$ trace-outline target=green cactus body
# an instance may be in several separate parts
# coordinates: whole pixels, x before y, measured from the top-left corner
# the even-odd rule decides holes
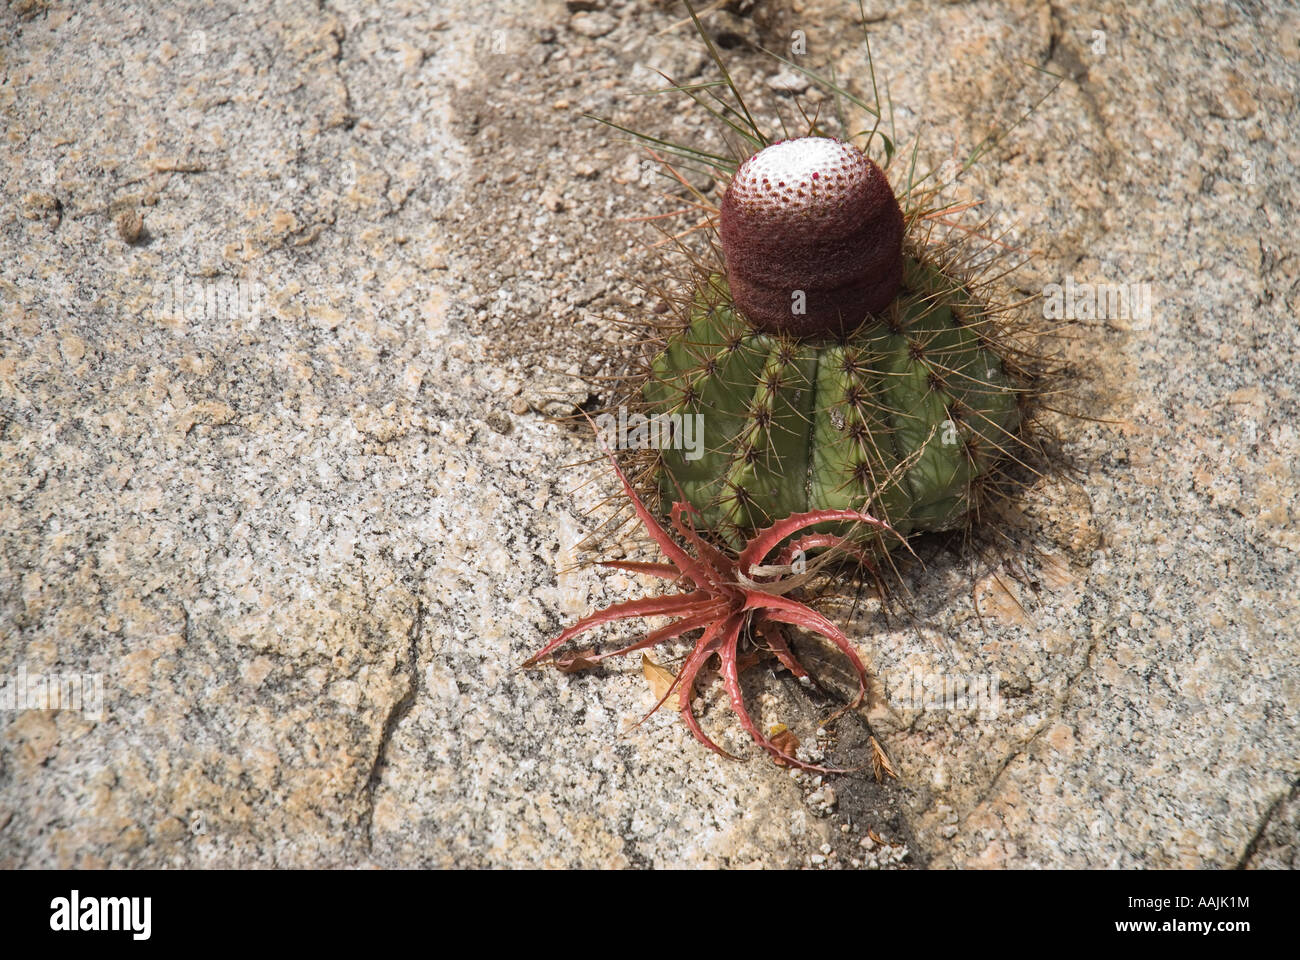
[[[733,542],[789,514],[822,509],[863,509],[888,522],[900,535],[961,527],[972,507],[974,487],[1012,445],[1019,425],[1018,387],[993,348],[979,335],[981,308],[962,286],[910,256],[905,263],[902,291],[884,314],[843,339],[799,340],[752,330],[736,312],[723,277],[715,275],[698,293],[685,328],[672,337],[653,363],[642,393],[650,413],[661,417],[700,415],[703,433],[698,458],[670,444],[662,451],[661,493],[669,502],[684,498],[700,512],[696,522]],[[881,539],[876,532],[855,531],[864,538]],[[843,535],[849,531],[829,526],[824,529]]]

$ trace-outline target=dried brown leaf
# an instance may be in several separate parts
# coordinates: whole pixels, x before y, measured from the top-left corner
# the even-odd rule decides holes
[[[875,778],[880,783],[883,779],[884,774],[894,779],[898,779],[899,775],[891,760],[880,745],[873,734],[869,740],[872,752],[871,764]]]
[[[771,727],[769,738],[773,745],[790,756],[794,756],[800,742],[796,736],[783,724],[778,724]],[[773,761],[779,766],[785,767],[791,764],[777,757],[773,757]]]
[[[643,654],[642,659],[643,673],[657,702],[664,699],[668,695],[677,677],[673,672],[651,660],[648,656]]]
[[[874,829],[868,829],[867,834],[868,836],[874,843],[885,846],[902,846],[902,842],[894,842],[885,840],[879,836]]]

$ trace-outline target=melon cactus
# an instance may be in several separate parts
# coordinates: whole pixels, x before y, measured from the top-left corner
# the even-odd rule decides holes
[[[800,597],[837,581],[824,560],[849,557],[885,591],[886,553],[914,533],[969,529],[990,493],[1016,486],[1010,461],[1031,473],[1039,448],[1028,415],[1045,374],[1041,359],[1023,348],[1028,332],[994,302],[985,281],[1004,248],[997,239],[949,219],[974,204],[933,205],[941,188],[915,176],[915,156],[897,198],[885,173],[856,144],[823,136],[816,117],[809,119],[809,136],[773,143],[757,124],[688,3],[687,7],[735,105],[709,91],[721,112],[692,85],[674,85],[722,123],[730,157],[634,132],[693,199],[686,207],[703,214],[692,228],[666,235],[693,264],[689,283],[644,284],[680,313],[652,339],[631,387],[592,422],[637,522],[658,548],[661,558],[605,560],[602,566],[662,580],[667,593],[609,604],[570,625],[525,662],[550,662],[569,672],[664,644],[690,644],[682,666],[653,709],[673,698],[692,734],[713,751],[729,755],[703,732],[692,707],[701,670],[715,659],[732,709],[755,742],[781,764],[826,773],[772,738],[747,710],[740,675],[748,656],[769,654],[800,681],[818,682],[798,659],[792,628],[820,636],[841,650],[857,675],[857,691],[834,716],[865,702],[868,673],[848,636]],[[671,620],[611,651],[554,657],[559,647],[596,628],[645,616]],[[672,162],[730,179],[717,207]],[[868,148],[879,135],[886,166],[896,155],[893,139],[879,131],[881,111],[851,97],[877,120],[863,141]],[[870,741],[876,778],[894,772],[874,735]],[[693,245],[683,240],[699,228],[721,244]],[[957,240],[930,241],[936,224],[954,229]],[[620,460],[613,448],[639,451]],[[814,550],[819,562],[801,563]]]
[[[990,312],[962,279],[917,248],[904,250],[904,219],[883,172],[853,145],[829,138],[807,137],[766,146],[739,167],[722,201],[720,231],[726,268],[700,281],[683,327],[669,336],[641,389],[650,413],[669,421],[698,415],[704,441],[693,457],[669,444],[660,451],[660,491],[668,502],[683,498],[698,511],[700,524],[733,543],[791,514],[832,509],[869,511],[901,534],[959,528],[966,522],[984,484],[1017,441],[1023,383],[988,336]],[[894,544],[877,529],[864,528],[859,536]]]

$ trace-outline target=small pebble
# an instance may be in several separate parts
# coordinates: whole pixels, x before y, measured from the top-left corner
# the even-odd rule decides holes
[[[790,69],[785,69],[767,79],[767,86],[778,93],[794,95],[802,93],[807,90],[810,84],[809,80],[802,74]]]
[[[119,235],[128,245],[134,245],[139,241],[143,233],[143,220],[141,214],[136,209],[129,209],[121,212],[116,219],[116,224]]]
[[[553,189],[548,188],[541,195],[539,200],[549,211],[557,213],[564,210],[564,203],[563,199],[559,193]]]
[[[616,21],[608,14],[599,12],[582,12],[574,15],[570,21],[570,26],[576,33],[589,38],[600,38],[613,31],[617,25]]]

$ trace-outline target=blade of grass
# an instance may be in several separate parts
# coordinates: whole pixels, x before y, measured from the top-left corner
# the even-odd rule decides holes
[[[736,164],[733,160],[645,134],[601,117],[589,114],[583,114],[584,117],[618,130],[633,137],[638,141],[653,144],[684,159],[703,163],[717,170],[724,170],[728,172],[734,172]]]
[[[766,146],[770,141],[763,133],[754,120],[742,96],[732,80],[731,76],[711,40],[704,29],[690,0],[684,0],[687,9],[698,34],[704,42],[711,58],[734,95],[741,110],[755,137]]]
[[[702,81],[690,84],[683,84],[673,80],[661,71],[655,71],[669,80],[670,86],[638,91],[630,91],[629,96],[650,96],[692,90],[701,90],[714,87],[726,86],[725,81],[719,80]]]
[[[1066,78],[1043,67],[1026,62],[1026,65],[1037,71],[1055,78],[1057,82],[1041,97],[1033,104],[1013,123],[1002,131],[988,136],[974,149],[962,166],[962,172],[966,171],[976,163],[987,153],[996,147],[1008,135],[1027,119],[1047,98],[1051,96]]]
[[[879,133],[885,146],[886,160],[886,167],[893,154],[893,143],[891,139],[878,131],[883,118],[879,88],[874,67],[874,59],[870,45],[870,39],[864,5],[864,0],[859,0],[860,23],[863,35],[872,87],[873,97],[876,108],[874,125],[866,140],[866,149],[870,148],[871,140]]]
[[[747,130],[701,100],[693,91],[678,87],[680,91],[686,94],[694,103],[725,124],[746,140],[761,150],[766,144],[755,137]],[[656,71],[670,83],[676,86],[675,81],[660,71]],[[715,99],[721,101],[726,109],[732,108],[715,95]]]
[[[879,117],[880,111],[843,88],[834,79],[828,80],[816,71],[799,65],[763,47],[758,47],[762,52],[797,71],[838,96],[843,97],[873,117]],[[834,68],[831,64],[832,79],[834,77]]]

